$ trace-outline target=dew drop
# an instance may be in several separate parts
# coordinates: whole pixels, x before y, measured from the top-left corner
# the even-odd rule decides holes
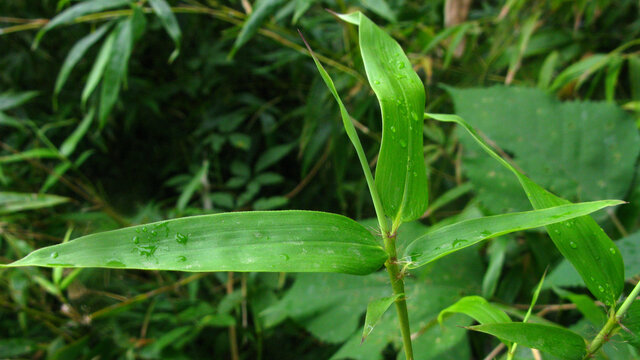
[[[413,174],[414,177],[417,177],[418,173],[417,175],[417,172],[414,171]]]
[[[379,84],[382,83],[378,80],[374,80],[374,84]]]
[[[604,287],[603,286],[599,286],[598,288],[600,292],[604,292]]]
[[[133,239],[133,243],[135,244],[139,244],[140,241],[138,236],[134,236]]]
[[[179,256],[177,257],[178,261],[183,262],[184,262],[188,259],[184,256]]]
[[[467,240],[462,239],[458,239],[453,242],[453,248],[461,247],[462,246],[466,243],[467,243]]]
[[[152,236],[156,236],[157,235],[157,231],[153,230],[152,229],[151,234]]]
[[[577,245],[575,242],[571,241],[570,244],[571,248],[576,249],[577,249],[578,246]]]
[[[610,249],[609,247],[609,251],[612,253],[610,254],[614,254],[615,256],[616,252],[615,250],[612,246]]]
[[[289,255],[285,254],[281,254],[280,256],[285,260],[283,261],[288,261],[290,259]]]
[[[185,245],[186,245],[189,239],[189,235],[185,235],[181,233],[177,232],[175,236],[175,241],[180,244]]]
[[[50,256],[50,257],[55,259],[56,258],[57,258],[59,254],[57,253],[59,252],[52,252]]]
[[[393,133],[396,133],[396,129],[395,126],[391,126],[391,128],[390,128]]]
[[[407,146],[407,144],[404,140],[400,140],[400,142],[399,142],[401,147],[404,148],[408,147]]]
[[[401,61],[398,61],[398,69],[402,69],[405,68],[405,63]]]

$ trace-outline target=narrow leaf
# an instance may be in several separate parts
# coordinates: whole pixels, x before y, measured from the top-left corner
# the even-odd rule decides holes
[[[89,235],[64,243],[36,250],[20,260],[2,267],[36,266],[78,268],[89,267],[206,272],[217,271],[292,272],[328,272],[364,275],[378,270],[387,259],[387,255],[368,230],[351,219],[335,214],[307,211],[274,211],[270,212],[239,212],[189,217],[170,220]]]
[[[16,92],[8,91],[0,94],[0,111],[4,111],[21,105],[32,99],[38,95],[38,91],[34,91]]]
[[[601,308],[597,306],[593,299],[587,295],[577,294],[558,288],[552,289],[561,297],[567,299],[573,303],[583,316],[595,326],[600,327],[604,325],[607,319],[606,315]]]
[[[69,199],[61,196],[45,194],[20,193],[12,192],[0,192],[0,215],[3,215],[16,212],[49,207],[57,205],[69,201]]]
[[[283,1],[284,0],[258,0],[255,5],[252,12],[244,23],[240,32],[236,39],[232,49],[229,54],[229,58],[233,58],[236,52],[254,36],[262,25],[267,19],[267,18],[277,10]]]
[[[361,341],[363,342],[366,338],[373,330],[376,325],[387,310],[396,300],[405,294],[397,294],[390,297],[386,297],[374,300],[369,303],[367,307],[364,327]]]
[[[406,247],[405,253],[411,260],[410,268],[417,268],[442,257],[487,239],[518,231],[540,227],[584,216],[606,207],[618,205],[625,202],[615,200],[597,201],[562,205],[543,209],[492,216],[462,221],[454,224],[439,228],[416,239]]]
[[[182,37],[181,31],[176,18],[170,7],[165,0],[150,0],[149,2],[154,12],[159,18],[163,26],[175,44],[175,49],[170,56],[169,63],[173,62],[180,52]]]
[[[624,340],[628,342],[635,347],[640,350],[640,300],[636,300],[630,306],[621,322],[624,327],[620,332]]]
[[[549,224],[546,228],[552,240],[562,255],[570,261],[579,273],[594,296],[607,304],[611,305],[615,303],[623,290],[624,280],[624,267],[621,255],[616,246],[595,221],[595,220],[587,215],[568,222]],[[454,122],[462,126],[487,153],[502,165],[511,171],[518,179],[534,209],[542,209],[570,204],[567,200],[557,197],[535,183],[494,152],[484,139],[462,118],[454,115],[434,114],[425,114],[436,120],[446,122]]]
[[[360,12],[358,22],[361,53],[369,82],[379,101],[382,114],[383,130],[381,146],[377,162],[375,181],[386,215],[392,218],[395,223],[412,221],[419,218],[426,210],[428,203],[428,186],[423,155],[423,119],[421,115],[425,107],[425,95],[424,86],[398,43]],[[338,16],[351,23],[355,20],[354,14]]]
[[[438,316],[438,322],[442,324],[446,315],[457,313],[462,313],[472,318],[481,324],[504,323],[512,322],[507,314],[503,311],[489,303],[487,300],[479,296],[467,296],[462,298],[452,305],[441,311]]]
[[[60,148],[60,152],[63,156],[68,157],[72,154],[80,140],[82,139],[88,130],[92,122],[94,115],[94,111],[95,110],[91,109],[71,135],[64,141]]]
[[[68,78],[72,70],[78,62],[84,55],[88,49],[100,39],[107,31],[110,27],[112,23],[107,23],[95,31],[84,37],[75,44],[66,57],[56,80],[54,92],[54,97],[57,97]]]
[[[84,108],[89,98],[99,83],[104,73],[108,61],[111,54],[116,35],[118,35],[114,29],[109,35],[103,43],[90,72],[82,92],[81,99],[82,105]]]
[[[58,26],[70,23],[78,17],[89,14],[123,6],[130,3],[130,0],[89,0],[77,4],[64,11],[49,21],[37,34],[33,44],[33,48],[37,48],[44,34],[50,30]]]
[[[128,63],[131,53],[133,45],[133,17],[119,23],[115,31],[114,45],[107,63],[104,70],[104,77],[101,90],[99,117],[100,128],[104,127],[108,115],[111,111],[117,100],[121,84],[125,77]]]
[[[59,158],[59,154],[57,152],[47,148],[35,148],[37,149],[32,149],[19,153],[4,156],[0,156],[0,164],[5,163],[9,163],[33,159]]]
[[[178,200],[176,207],[177,207],[179,211],[183,211],[195,192],[201,186],[203,177],[208,173],[209,165],[208,161],[205,161],[203,165],[197,173],[192,178],[186,186]]]
[[[513,342],[551,354],[567,360],[581,360],[586,351],[586,347],[585,340],[579,335],[569,330],[560,327],[540,324],[526,323],[498,323],[473,326],[469,327],[469,329],[489,334]]]

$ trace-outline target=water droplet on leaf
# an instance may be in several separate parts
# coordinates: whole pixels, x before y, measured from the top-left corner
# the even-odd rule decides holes
[[[50,256],[50,257],[55,259],[56,258],[57,258],[59,254],[57,253],[59,252],[52,252]]]
[[[577,245],[575,242],[571,241],[570,244],[571,248],[576,249],[577,249],[578,246]]]

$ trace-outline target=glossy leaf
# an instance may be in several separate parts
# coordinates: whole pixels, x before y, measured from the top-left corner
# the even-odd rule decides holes
[[[112,23],[107,23],[77,42],[69,52],[61,68],[55,83],[54,94],[54,98],[58,95],[66,82],[72,70],[75,66],[82,58],[89,48],[99,40],[107,31],[110,27]]]
[[[283,1],[284,0],[258,0],[255,4],[251,13],[246,19],[229,55],[229,58],[233,58],[236,52],[254,36],[262,25],[267,19],[267,18],[277,10]]]
[[[121,84],[125,77],[128,63],[132,51],[133,43],[133,17],[119,23],[114,30],[115,34],[113,47],[108,60],[104,69],[104,73],[100,99],[99,117],[99,124],[101,128],[106,124],[107,116],[111,111],[117,100]]]
[[[0,215],[2,215],[22,211],[50,207],[69,201],[69,199],[61,196],[46,194],[18,193],[14,192],[0,192]]]
[[[149,0],[149,3],[156,14],[159,18],[163,26],[174,42],[175,46],[175,49],[170,56],[169,63],[173,62],[180,52],[182,38],[182,34],[176,18],[170,7],[165,0]]]
[[[503,311],[492,305],[485,299],[479,296],[468,296],[460,299],[456,303],[441,311],[438,316],[438,322],[442,323],[446,315],[456,313],[462,313],[472,318],[481,324],[502,323],[506,323],[511,321],[508,315]]]
[[[374,300],[370,302],[367,306],[365,321],[362,336],[362,342],[364,342],[366,338],[373,330],[376,325],[387,310],[397,299],[405,294],[397,294],[390,297],[386,297]]]
[[[586,352],[586,347],[585,340],[579,335],[571,331],[560,327],[540,324],[526,323],[499,323],[474,326],[469,327],[469,329],[485,333],[532,348],[554,355],[566,360],[581,360]]]
[[[592,294],[607,304],[614,304],[622,292],[624,281],[624,269],[621,255],[616,246],[592,218],[587,215],[579,218],[546,226],[547,231],[561,254],[571,262],[584,280]],[[425,114],[435,120],[456,123],[463,127],[486,152],[517,177],[534,209],[543,209],[570,204],[567,200],[557,197],[535,183],[498,155],[493,150],[481,136],[463,119],[457,115]]]
[[[381,146],[376,169],[375,182],[386,214],[396,222],[408,222],[419,218],[426,210],[428,203],[428,186],[423,155],[422,113],[425,107],[425,95],[424,86],[398,43],[369,19],[361,13],[338,15],[344,20],[359,25],[359,39],[362,57],[369,82],[379,101],[382,114],[383,129]]]
[[[129,4],[131,0],[89,0],[77,4],[64,11],[49,21],[37,34],[34,41],[33,46],[36,49],[39,43],[46,32],[58,26],[70,23],[78,17],[89,14],[119,7]]]
[[[624,202],[616,200],[605,200],[601,201],[562,205],[543,209],[485,217],[463,221],[434,230],[418,238],[408,245],[404,254],[411,259],[410,267],[414,268],[419,267],[444,256],[487,239],[500,236],[509,233],[548,225],[580,217],[609,206],[615,206]]]
[[[300,272],[331,272],[364,275],[379,269],[387,258],[386,253],[367,229],[350,219],[336,214],[306,211],[274,211],[270,212],[240,212],[180,218],[84,236],[73,241],[36,250],[22,259],[2,267],[38,266],[75,268],[89,267],[208,272],[213,271]]]

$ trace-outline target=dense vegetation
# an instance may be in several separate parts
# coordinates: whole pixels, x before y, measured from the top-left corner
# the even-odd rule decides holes
[[[358,131],[367,160],[375,168],[382,135],[381,111],[365,72],[357,27],[336,19],[325,7],[340,13],[363,12],[399,42],[426,89],[426,113],[455,113],[468,121],[500,156],[543,187],[572,202],[622,198],[630,204],[594,213],[593,217],[615,243],[624,262],[625,298],[638,282],[640,191],[636,173],[640,144],[640,10],[637,1],[540,1],[472,2],[467,12],[463,1],[206,1],[157,1],[87,1],[101,5],[59,24],[45,20],[83,3],[50,0],[37,3],[14,1],[0,3],[0,221],[0,264],[18,260],[31,251],[93,233],[184,216],[248,210],[303,209],[339,213],[355,219],[376,234],[376,212],[354,148],[345,134],[340,112],[296,30],[301,31],[333,79]],[[388,311],[361,345],[362,327],[368,302],[391,294],[388,276],[381,271],[369,275],[270,273],[199,273],[105,269],[0,268],[0,358],[241,358],[245,359],[404,358],[394,311]],[[515,321],[563,325],[591,341],[612,317],[603,310],[616,300],[601,294],[616,293],[565,261],[544,228],[506,234],[415,269],[404,268],[415,359],[507,358],[505,343],[518,359],[532,359],[540,354],[522,345],[514,349],[504,333],[495,338],[458,327],[473,324],[472,318],[457,314],[438,325],[440,311],[463,312],[483,323],[469,308],[485,306],[484,297]],[[533,208],[514,175],[485,153],[463,127],[431,116],[422,126],[429,204],[419,221],[407,223],[399,231],[397,241],[401,251],[416,238],[460,221]],[[640,307],[635,300],[615,334],[607,334],[597,358],[637,359]],[[570,246],[584,246],[577,237]]]

